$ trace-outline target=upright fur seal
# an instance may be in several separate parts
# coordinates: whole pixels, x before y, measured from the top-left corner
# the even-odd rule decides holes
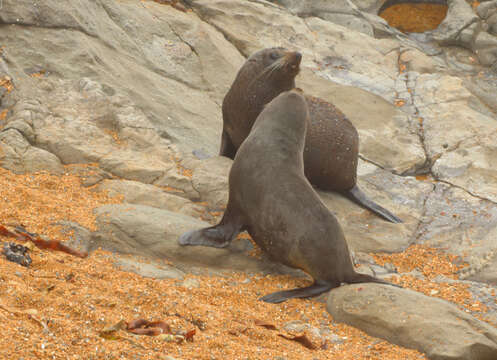
[[[308,287],[278,292],[263,296],[261,300],[272,303],[282,302],[288,299],[315,296],[346,283],[376,282],[390,284],[372,276],[356,273],[351,260],[348,247],[341,228],[335,216],[328,210],[304,175],[303,151],[309,114],[305,98],[295,90],[282,93],[270,102],[258,117],[250,134],[240,147],[235,157],[229,176],[229,201],[221,222],[217,226],[186,232],[178,240],[180,245],[201,245],[219,247],[226,247],[240,231],[247,230],[259,247],[274,260],[291,267],[301,269],[313,277],[314,283]]]
[[[316,97],[306,96],[311,122],[307,134],[304,154],[305,174],[313,185],[323,190],[340,192],[355,202],[394,223],[402,222],[398,217],[369,199],[357,186],[357,170],[359,146],[359,137],[356,129],[340,110],[330,103]],[[223,101],[222,109],[223,115],[223,127],[220,154],[233,159],[238,149],[249,133],[256,119],[265,105],[282,92],[295,88],[295,78],[299,71],[301,54],[297,52],[290,52],[282,48],[269,48],[257,52],[250,56],[239,71],[235,80]]]

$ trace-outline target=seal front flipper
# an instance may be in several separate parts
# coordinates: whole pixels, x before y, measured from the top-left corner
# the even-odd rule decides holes
[[[305,298],[317,296],[336,287],[340,285],[339,283],[334,284],[316,281],[315,283],[308,287],[289,290],[272,293],[262,297],[258,300],[270,303],[280,303],[293,298]]]
[[[402,223],[402,220],[396,216],[386,209],[377,204],[371,200],[361,191],[357,185],[356,185],[351,189],[343,192],[348,198],[383,218],[393,223]]]
[[[197,245],[221,248],[227,247],[241,230],[243,226],[235,226],[229,223],[225,224],[221,223],[215,226],[201,229],[188,231],[179,237],[178,243],[183,246],[197,246]]]

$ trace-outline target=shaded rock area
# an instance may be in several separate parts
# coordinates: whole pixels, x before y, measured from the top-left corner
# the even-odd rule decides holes
[[[207,271],[218,274],[226,270],[253,272],[289,272],[277,264],[248,255],[253,248],[247,239],[237,239],[228,249],[180,248],[175,241],[185,231],[211,225],[220,219],[228,199],[228,176],[232,161],[218,155],[222,125],[221,102],[246,57],[261,48],[281,45],[303,53],[301,71],[295,82],[306,92],[336,104],[356,126],[360,137],[359,185],[369,197],[401,218],[403,224],[390,224],[335,193],[319,192],[324,204],[338,217],[355,258],[364,271],[387,277],[397,271],[394,267],[374,265],[369,259],[369,252],[400,252],[414,244],[429,245],[455,255],[467,266],[460,269],[458,283],[466,279],[494,290],[497,285],[497,166],[497,1],[483,1],[474,9],[464,0],[448,0],[448,15],[436,30],[423,33],[401,33],[377,15],[383,1],[331,1],[185,0],[186,12],[157,2],[100,0],[83,4],[77,0],[32,2],[25,0],[3,0],[0,15],[0,166],[18,173],[41,171],[63,174],[69,164],[84,164],[93,170],[82,179],[85,186],[123,197],[123,204],[96,208],[98,230],[93,232],[73,223],[61,224],[72,233],[72,245],[85,250],[104,249],[172,261],[174,268],[121,261],[120,266],[150,277],[181,277],[183,273]],[[345,287],[332,291],[329,308],[334,317],[394,342],[419,349],[435,359],[481,359],[474,356],[495,350],[494,330],[445,303],[404,290],[368,284],[361,287]],[[497,306],[479,286],[470,285],[469,290],[475,300],[487,302],[491,311],[483,316],[490,321]],[[401,308],[412,309],[408,327],[401,324]],[[458,341],[460,332],[472,334],[468,342]],[[355,315],[346,311],[348,304],[358,310]],[[390,310],[391,319],[381,310],[381,305]],[[423,338],[431,333],[440,343]],[[446,328],[440,331],[435,319]]]
[[[455,359],[476,360],[493,360],[497,351],[497,329],[467,314],[448,302],[423,295],[409,290],[399,289],[390,286],[373,284],[367,286],[357,285],[344,286],[331,291],[327,305],[328,310],[336,321],[345,322],[364,330],[368,333],[388,340],[393,343],[423,351],[430,359],[439,360]]]

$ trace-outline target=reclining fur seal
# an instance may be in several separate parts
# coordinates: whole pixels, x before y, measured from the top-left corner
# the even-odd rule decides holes
[[[304,154],[305,174],[313,185],[323,190],[340,192],[355,202],[391,222],[396,223],[402,222],[399,218],[367,197],[357,185],[357,171],[359,148],[359,137],[356,129],[340,110],[330,103],[312,96],[305,96],[310,113],[311,125],[308,129]],[[220,155],[233,159],[238,149],[249,134],[256,119],[265,105],[282,92],[295,88],[295,78],[298,73],[302,55],[297,52],[291,52],[281,48],[269,48],[257,52],[249,57],[238,73],[222,104],[223,126]]]

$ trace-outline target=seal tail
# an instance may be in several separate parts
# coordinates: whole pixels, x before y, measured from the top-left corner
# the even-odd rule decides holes
[[[402,223],[402,220],[396,216],[386,209],[377,204],[371,200],[362,192],[356,184],[352,189],[344,192],[344,193],[348,198],[383,218],[393,223]]]
[[[403,288],[403,287],[397,284],[391,283],[386,281],[366,274],[356,273],[354,277],[352,279],[348,279],[346,282],[350,284],[361,283],[376,283],[388,285],[396,287]]]

